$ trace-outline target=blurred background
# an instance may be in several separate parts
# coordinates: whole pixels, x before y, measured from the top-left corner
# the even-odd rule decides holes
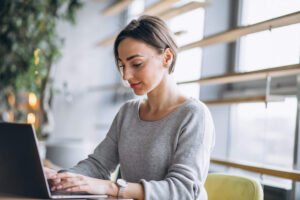
[[[43,158],[63,167],[70,167],[88,155],[104,138],[117,111],[124,102],[133,98],[141,98],[134,95],[130,89],[123,86],[113,58],[113,41],[120,30],[131,20],[143,14],[156,15],[165,20],[173,32],[180,49],[174,75],[180,88],[185,94],[202,100],[210,107],[216,128],[216,144],[212,157],[211,172],[224,172],[246,174],[259,180],[264,185],[265,199],[300,199],[300,189],[298,185],[300,164],[299,159],[300,107],[300,0],[217,0],[203,1],[181,0],[51,0],[44,1],[30,0],[1,0],[0,5],[0,122],[23,122],[33,124],[39,139]],[[291,177],[286,177],[289,172],[294,173]],[[264,169],[272,170],[265,173]]]

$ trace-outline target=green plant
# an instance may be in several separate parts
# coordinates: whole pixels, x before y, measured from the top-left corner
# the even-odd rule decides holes
[[[56,31],[56,25],[59,20],[65,20],[75,23],[75,13],[83,4],[78,0],[35,0],[2,0],[0,3],[0,64],[0,91],[6,87],[11,87],[17,92],[21,90],[35,92],[39,97],[43,93],[43,89],[51,66],[55,60],[59,57],[62,44],[62,39],[57,36]]]
[[[74,24],[76,11],[83,5],[79,0],[1,0],[0,3],[0,98],[6,95],[4,91],[11,91],[17,96],[26,92],[31,92],[35,93],[42,103],[51,66],[60,55],[60,49],[63,44],[63,39],[56,34],[56,25],[59,20],[66,20]],[[19,110],[17,103],[13,108],[3,105],[3,100],[0,104],[0,108],[7,107],[8,111],[2,110],[2,112],[14,113],[15,116],[14,121],[26,121],[26,111]],[[42,106],[35,112],[39,119],[39,124],[35,127],[39,138],[44,138],[46,133],[41,133],[41,124],[47,124],[47,114]]]

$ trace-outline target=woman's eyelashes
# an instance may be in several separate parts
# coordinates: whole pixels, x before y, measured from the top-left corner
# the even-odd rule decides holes
[[[141,66],[143,64],[141,63],[135,63],[131,65],[136,68],[137,68]]]
[[[117,64],[120,69],[124,68],[124,66],[121,62],[117,62],[119,63]]]
[[[134,68],[138,68],[143,65],[143,62],[136,62],[138,63],[133,63],[129,64],[129,66]],[[119,63],[118,65],[119,69],[120,69],[124,70],[125,66],[125,64]]]

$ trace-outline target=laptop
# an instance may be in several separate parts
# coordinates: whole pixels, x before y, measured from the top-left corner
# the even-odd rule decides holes
[[[73,194],[57,194],[51,193],[47,180],[44,173],[38,150],[36,135],[32,125],[28,124],[6,123],[0,123],[0,192],[1,196],[17,196],[38,198],[63,199],[71,198],[74,199],[80,198],[97,199],[106,199],[108,195]]]

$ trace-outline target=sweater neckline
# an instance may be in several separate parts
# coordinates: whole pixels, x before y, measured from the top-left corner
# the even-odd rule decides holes
[[[157,123],[163,121],[164,121],[172,116],[176,113],[179,112],[180,109],[189,103],[192,102],[193,98],[190,97],[188,98],[180,105],[174,110],[169,113],[161,118],[156,120],[143,120],[141,119],[139,114],[140,106],[140,105],[142,101],[142,99],[138,101],[135,107],[136,107],[135,111],[138,121],[145,123]]]

